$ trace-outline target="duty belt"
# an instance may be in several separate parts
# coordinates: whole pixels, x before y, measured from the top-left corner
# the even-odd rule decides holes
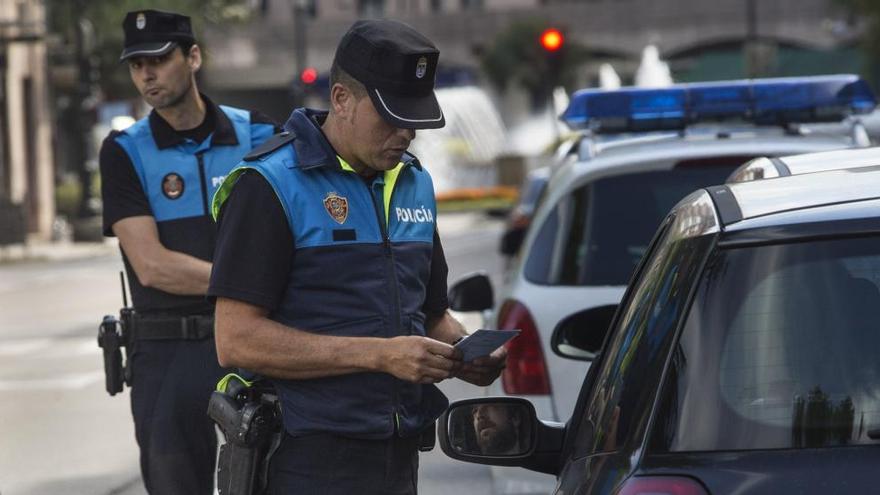
[[[135,340],[201,340],[213,336],[214,319],[213,315],[165,316],[144,316],[136,315],[133,319],[133,335]]]

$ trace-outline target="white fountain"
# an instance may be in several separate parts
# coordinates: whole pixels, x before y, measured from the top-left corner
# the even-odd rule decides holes
[[[635,79],[635,86],[656,88],[671,86],[673,82],[668,64],[661,60],[659,52],[656,46],[651,44],[646,46],[643,50],[640,64],[636,72]]]
[[[621,79],[616,71],[610,63],[604,63],[600,65],[598,73],[599,77],[599,88],[612,90],[621,88]]]
[[[475,86],[453,88],[443,88],[436,91],[437,97],[446,119],[446,125],[443,129],[418,131],[410,149],[430,171],[433,179],[436,193],[465,188],[496,186],[495,158],[504,151],[506,130],[497,110],[485,91]]]

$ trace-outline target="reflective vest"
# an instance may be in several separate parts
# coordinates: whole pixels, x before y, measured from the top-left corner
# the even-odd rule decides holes
[[[405,335],[425,335],[425,316],[422,310],[430,274],[436,213],[433,185],[428,173],[411,154],[394,169],[378,175],[369,185],[337,156],[310,118],[311,111],[298,109],[285,127],[296,139],[264,154],[257,150],[230,173],[214,200],[215,217],[239,175],[249,168],[258,171],[269,182],[283,206],[293,238],[295,251],[287,287],[279,307],[270,315],[273,320],[298,329],[324,335],[388,338]],[[433,422],[447,406],[446,398],[435,386],[407,383],[386,373],[353,373],[310,380],[277,380],[286,430],[294,436],[317,432],[329,432],[357,438],[380,439],[397,433],[403,436],[415,435]]]
[[[227,174],[253,148],[261,144],[275,132],[275,126],[269,123],[253,122],[249,111],[223,106],[214,106],[216,125],[214,132],[200,144],[188,139],[160,148],[153,133],[149,117],[140,120],[123,131],[114,133],[113,137],[129,157],[146,196],[157,224],[160,240],[164,247],[205,260],[211,260],[213,256],[216,228],[210,216],[209,202]],[[139,310],[161,311],[179,308],[204,308],[206,312],[212,309],[203,296],[179,296],[141,285],[126,259],[126,266],[129,277],[134,305]]]

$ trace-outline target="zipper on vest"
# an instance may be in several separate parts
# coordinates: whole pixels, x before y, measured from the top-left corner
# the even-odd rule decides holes
[[[197,152],[196,155],[198,163],[201,183],[202,195],[204,211],[204,215],[208,215],[210,212],[208,201],[208,186],[203,155],[204,152]]]
[[[401,309],[393,251],[391,247],[388,225],[389,220],[384,213],[384,191],[380,191],[377,203],[377,196],[375,192],[375,178],[371,185],[364,184],[368,188],[380,228],[383,244],[383,253],[386,259],[388,279],[393,297],[392,304],[393,336],[403,335],[400,325],[401,315]],[[393,383],[393,407],[392,405],[394,427],[396,434],[401,435],[399,408],[399,386],[396,378]],[[393,199],[393,189],[389,199]]]

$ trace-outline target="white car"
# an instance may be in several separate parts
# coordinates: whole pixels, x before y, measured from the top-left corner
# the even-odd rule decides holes
[[[496,305],[494,320],[486,326],[504,329],[521,329],[521,334],[507,344],[508,360],[501,379],[487,389],[487,394],[527,397],[534,405],[539,419],[564,423],[570,416],[594,353],[583,352],[579,361],[554,354],[551,333],[563,317],[591,307],[592,327],[609,323],[636,267],[667,212],[691,191],[722,182],[739,166],[755,157],[775,157],[869,145],[862,127],[848,115],[871,110],[875,103],[869,88],[854,76],[833,77],[767,80],[677,86],[656,90],[627,88],[611,91],[589,90],[575,94],[563,119],[591,129],[554,172]],[[492,467],[494,493],[546,493],[553,488],[553,478],[522,470]],[[707,124],[692,115],[700,114],[691,91],[708,100],[713,87],[724,95],[746,87],[749,109],[735,112],[736,122],[717,121],[726,109],[723,105],[701,114],[714,120]],[[807,132],[800,124],[817,113],[803,110],[808,105],[826,108],[829,104],[820,100],[823,89],[840,107],[840,120],[851,119],[850,133]],[[453,286],[449,298],[453,309],[486,310],[486,301],[493,300],[487,281],[477,274]],[[771,116],[752,88],[773,89],[781,85],[795,92],[809,84],[818,99],[808,102],[790,102],[798,111],[782,106]],[[597,333],[594,341],[583,347],[600,350],[602,333]],[[838,104],[842,93],[855,95],[846,105]],[[780,101],[790,101],[771,91],[764,91]],[[640,132],[635,136],[609,133],[619,131],[623,133]],[[676,99],[682,103],[680,111],[674,105]]]
[[[752,160],[741,166],[728,177],[726,183],[732,183],[826,171],[844,169],[854,169],[870,167],[880,167],[880,147],[870,147],[872,148],[835,150],[826,152],[780,157],[763,157]]]

